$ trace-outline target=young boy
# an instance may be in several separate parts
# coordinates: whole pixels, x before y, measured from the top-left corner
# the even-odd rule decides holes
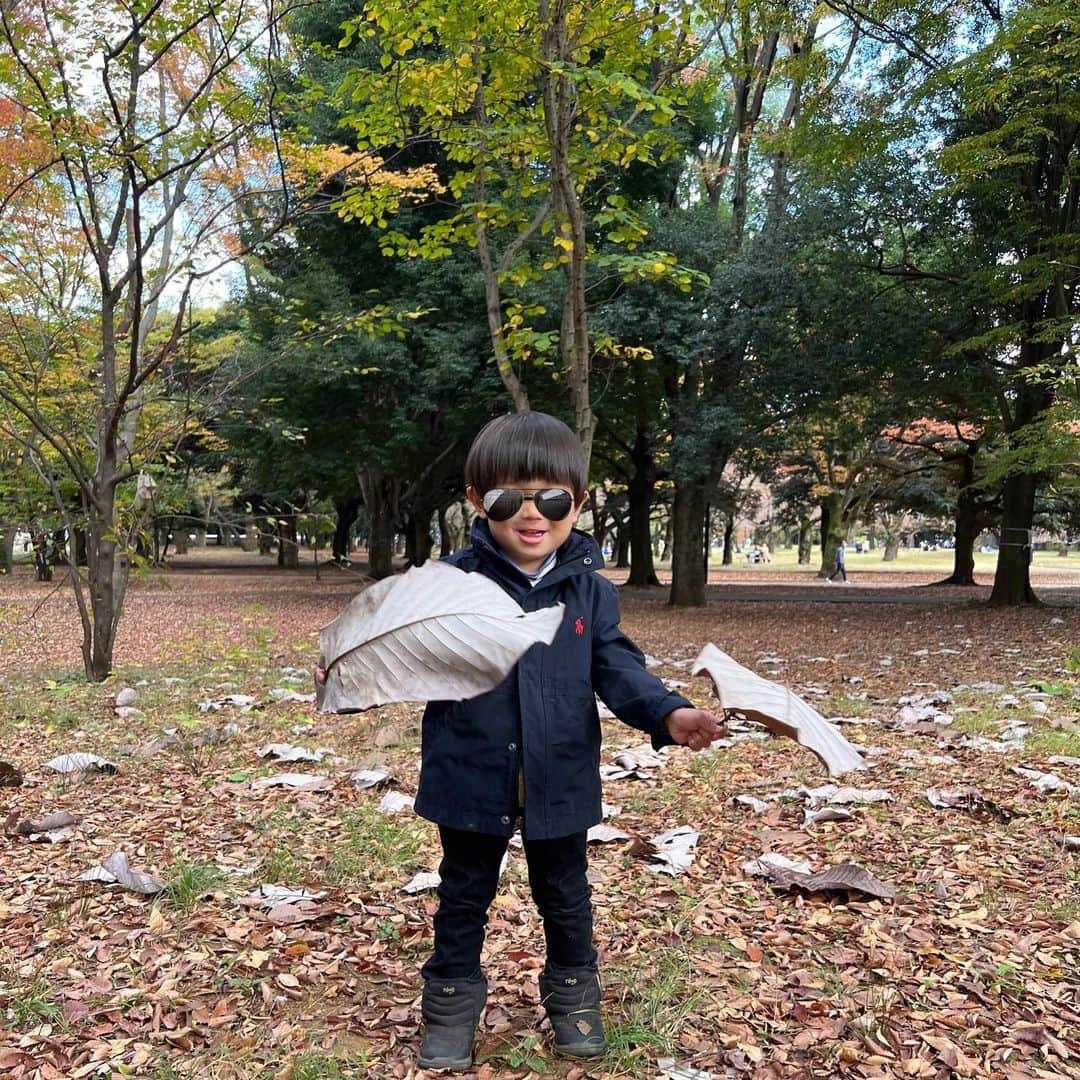
[[[495,896],[501,861],[519,818],[532,893],[542,918],[548,954],[539,987],[560,1054],[588,1058],[605,1052],[586,854],[586,830],[601,820],[600,725],[594,695],[598,694],[622,721],[650,735],[654,748],[677,743],[701,750],[721,735],[724,726],[714,714],[694,708],[645,670],[643,655],[620,630],[616,587],[597,573],[603,561],[594,539],[573,529],[586,499],[586,472],[580,445],[566,424],[544,413],[532,412],[500,417],[485,426],[472,444],[465,468],[467,495],[477,512],[469,547],[447,560],[463,570],[492,578],[528,611],[562,602],[566,613],[552,645],[532,647],[498,688],[464,702],[431,701],[423,716],[421,773],[415,811],[438,824],[442,848],[434,952],[422,968],[424,1035],[418,1064],[423,1068],[468,1069],[477,1025],[488,987],[480,965],[488,909]]]

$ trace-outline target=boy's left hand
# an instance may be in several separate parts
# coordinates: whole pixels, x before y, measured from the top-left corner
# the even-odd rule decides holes
[[[722,737],[726,734],[725,722],[707,710],[686,707],[673,710],[665,719],[667,730],[674,741],[696,751],[708,747],[713,741]]]

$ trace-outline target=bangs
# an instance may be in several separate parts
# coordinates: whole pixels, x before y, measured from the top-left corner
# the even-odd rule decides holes
[[[465,465],[465,483],[481,494],[503,483],[518,483],[535,479],[566,485],[576,497],[584,493],[587,480],[583,453],[578,439],[566,424],[554,417],[540,412],[526,412],[499,417],[487,424],[474,440]]]

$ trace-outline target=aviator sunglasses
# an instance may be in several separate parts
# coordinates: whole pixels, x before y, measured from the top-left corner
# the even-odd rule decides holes
[[[548,520],[555,522],[565,519],[573,508],[573,497],[568,491],[561,489],[547,489],[531,494],[526,493],[518,489],[495,488],[488,491],[483,496],[482,505],[489,518],[497,522],[507,521],[517,514],[526,500],[532,501],[538,512]]]

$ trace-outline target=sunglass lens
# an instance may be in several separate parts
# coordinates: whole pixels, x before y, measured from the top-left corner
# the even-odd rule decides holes
[[[573,499],[569,492],[559,489],[550,489],[539,493],[535,497],[535,504],[540,513],[550,521],[560,521],[566,518],[571,511],[573,504]]]
[[[485,511],[491,519],[499,522],[508,520],[516,514],[522,505],[523,499],[521,492],[515,490],[493,489],[485,493],[483,500],[483,504]]]

